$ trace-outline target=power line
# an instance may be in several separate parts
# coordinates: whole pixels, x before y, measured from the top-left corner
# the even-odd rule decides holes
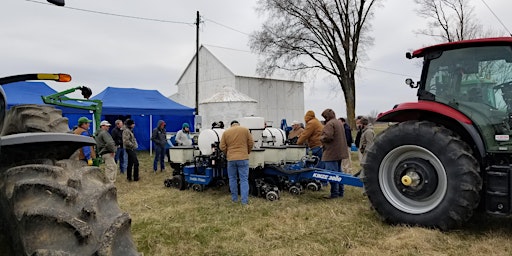
[[[223,27],[237,32],[245,35],[250,36],[250,34],[246,33],[231,27],[222,24],[217,22],[210,19],[205,18],[206,21],[209,21],[213,23]]]
[[[481,1],[484,3],[484,4],[494,16],[504,28],[509,34],[511,37],[512,35],[512,34],[497,15],[494,12],[484,0]]]
[[[401,76],[409,78],[410,77],[415,77],[417,76],[413,76],[397,73],[388,71],[372,68],[359,65],[357,66],[364,69],[366,69],[378,72],[390,74],[395,75]]]
[[[59,7],[78,11],[105,15],[118,17],[125,18],[135,19],[139,20],[152,21],[166,23],[180,24],[193,25],[196,23],[192,22],[186,22],[174,21],[159,19],[149,18],[134,16],[119,14],[90,10],[86,9],[76,8],[65,6]],[[53,5],[48,3],[36,1],[37,0],[25,0],[25,1],[39,4],[50,5],[54,6]]]
[[[86,9],[77,8],[66,6],[62,6],[59,8],[64,8],[72,10],[98,14],[111,16],[123,18],[127,18],[141,20],[158,22],[167,23],[180,24],[191,25],[195,25],[195,22],[186,22],[165,20],[152,18],[147,18],[143,17],[118,14],[105,12]],[[245,35],[250,36],[250,34],[220,23],[210,19],[204,18],[205,21],[208,21],[225,28]],[[388,71],[372,68],[368,67],[360,66],[358,67],[379,72],[384,73],[406,77],[415,77],[407,75]],[[213,47],[236,51],[252,53],[251,51],[231,48],[227,47],[212,45],[207,46]],[[33,3],[48,5],[53,5],[49,3],[36,1],[37,0],[25,0],[25,1]],[[501,22],[496,15],[494,16]],[[502,22],[502,25],[506,28]]]

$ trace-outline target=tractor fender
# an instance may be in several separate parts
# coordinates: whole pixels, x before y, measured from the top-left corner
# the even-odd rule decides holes
[[[0,149],[2,153],[0,156],[0,162],[4,164],[8,162],[13,162],[26,159],[27,157],[32,158],[50,158],[59,160],[69,158],[78,148],[85,146],[91,146],[96,144],[95,140],[91,137],[66,133],[38,132],[34,133],[21,133],[3,136],[0,139]],[[47,150],[40,150],[42,149],[49,149]]]
[[[430,101],[420,101],[416,102],[410,102],[397,105],[391,110],[379,114],[376,121],[381,122],[402,122],[410,120],[427,120],[444,126],[459,134],[469,145],[475,145],[474,150],[478,151],[480,158],[484,157],[486,152],[484,143],[478,129],[473,125],[473,121],[467,116],[461,112],[447,105],[441,103]]]

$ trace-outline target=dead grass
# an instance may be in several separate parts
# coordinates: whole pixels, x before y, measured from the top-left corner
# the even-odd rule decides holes
[[[231,203],[227,189],[216,190],[210,189],[203,192],[183,191],[167,188],[163,184],[164,179],[170,176],[170,171],[153,174],[151,160],[148,153],[139,153],[141,165],[141,181],[128,183],[125,177],[119,175],[117,180],[118,198],[121,208],[129,212],[132,218],[132,234],[139,250],[146,255],[280,255],[512,255],[512,221],[508,218],[491,218],[484,216],[477,216],[462,229],[444,233],[439,231],[414,227],[390,226],[380,221],[376,213],[371,210],[368,202],[359,188],[347,187],[345,198],[338,200],[322,200],[321,197],[328,194],[327,189],[317,192],[308,192],[299,196],[293,196],[286,192],[282,192],[280,201],[273,202],[251,197],[249,206]]]

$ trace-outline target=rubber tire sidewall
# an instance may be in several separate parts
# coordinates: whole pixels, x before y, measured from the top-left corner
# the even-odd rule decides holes
[[[469,147],[455,136],[447,129],[425,121],[408,121],[391,127],[379,134],[374,143],[368,150],[366,161],[363,165],[364,171],[364,176],[363,180],[366,192],[373,207],[385,221],[395,224],[417,225],[445,229],[449,229],[467,220],[471,217],[473,209],[478,205],[481,186],[481,179],[478,173],[479,168],[476,159],[471,155]],[[404,145],[414,145],[425,148],[434,154],[441,162],[445,168],[447,186],[443,198],[436,207],[427,212],[419,214],[412,214],[401,211],[391,204],[382,191],[379,176],[381,162],[391,150]]]

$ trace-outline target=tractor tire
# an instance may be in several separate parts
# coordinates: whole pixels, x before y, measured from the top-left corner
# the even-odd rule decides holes
[[[1,231],[9,239],[10,255],[139,255],[137,251],[130,232],[131,219],[127,212],[122,212],[117,203],[117,191],[115,187],[97,167],[89,167],[79,161],[70,160],[40,159],[38,152],[26,152],[21,162],[12,162],[0,165],[0,217]],[[1,135],[36,132],[69,132],[68,119],[63,117],[60,111],[50,106],[28,105],[22,105],[11,108],[7,114]],[[41,148],[40,151],[55,150],[63,150],[59,148]],[[0,248],[7,249],[3,243]]]
[[[130,231],[131,220],[129,215],[121,210],[117,203],[117,191],[115,187],[98,168],[85,166],[78,161],[64,160],[55,163],[51,160],[42,160],[35,163],[13,167],[3,172],[0,181],[0,201],[2,217],[12,240],[13,250],[16,255],[138,255]]]
[[[30,132],[60,132],[64,133],[69,132],[68,119],[62,116],[62,111],[51,106],[37,105],[30,104],[28,105],[20,105],[12,107],[7,113],[1,135],[7,135]]]
[[[390,127],[377,136],[373,144],[368,150],[365,163],[363,163],[364,174],[362,178],[368,198],[376,212],[388,223],[421,226],[446,230],[459,226],[471,217],[474,209],[478,206],[482,187],[482,180],[479,174],[479,164],[472,154],[469,146],[449,130],[428,121],[408,121]]]

